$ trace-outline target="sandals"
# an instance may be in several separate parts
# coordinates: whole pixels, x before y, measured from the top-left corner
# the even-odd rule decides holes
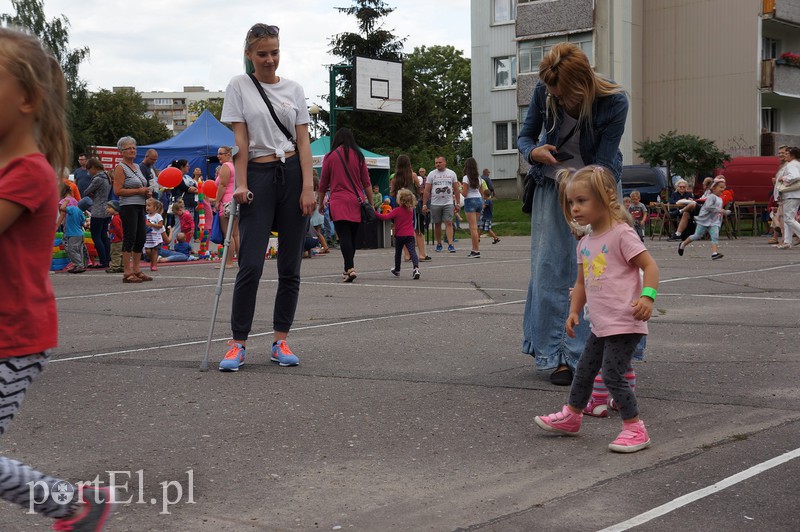
[[[142,272],[137,272],[133,274],[130,275],[137,277],[140,281],[144,282],[147,281],[151,281],[154,279],[153,278],[147,275]]]
[[[138,277],[134,274],[124,275],[122,282],[125,283],[142,283],[143,281]]]
[[[492,243],[493,244],[497,244],[502,239],[498,238],[494,238],[494,239]]]
[[[351,269],[344,273],[343,274],[343,280],[342,282],[348,283],[352,283],[357,277],[356,273],[354,269]]]

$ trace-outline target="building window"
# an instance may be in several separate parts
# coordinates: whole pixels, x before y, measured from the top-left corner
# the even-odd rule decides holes
[[[494,22],[497,23],[507,22],[515,20],[516,14],[516,0],[494,0]]]
[[[549,52],[553,45],[563,42],[570,42],[578,45],[587,56],[593,65],[593,37],[592,32],[583,32],[574,34],[557,36],[520,42],[518,49],[519,53],[519,73],[525,73],[538,72],[538,67],[544,55]]]
[[[512,87],[516,86],[517,71],[516,66],[516,56],[507,56],[509,57],[494,58],[494,87]]]
[[[766,60],[777,59],[779,55],[780,45],[780,41],[778,40],[766,37],[762,37],[762,60]]]
[[[153,104],[156,105],[164,105],[168,106],[173,104],[171,99],[165,99],[157,98],[153,100]]]
[[[499,152],[504,151],[515,151],[517,148],[517,121],[511,121],[509,122],[501,122],[495,123],[495,151]]]
[[[761,118],[762,128],[769,132],[780,132],[779,113],[779,109],[775,108],[762,108]]]

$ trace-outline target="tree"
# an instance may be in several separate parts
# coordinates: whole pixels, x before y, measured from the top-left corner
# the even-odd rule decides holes
[[[224,98],[211,98],[213,99],[195,101],[189,104],[188,108],[190,112],[198,116],[207,110],[218,120],[220,120],[224,101]]]
[[[642,142],[637,142],[637,146],[634,150],[644,161],[652,166],[666,165],[668,178],[674,174],[679,175],[688,181],[690,186],[694,185],[696,175],[709,175],[726,161],[730,160],[730,155],[718,149],[713,141],[693,135],[678,135],[674,130],[664,134],[662,133],[656,142],[649,139]],[[671,179],[668,179],[668,186],[671,186]]]
[[[349,62],[357,55],[387,60],[404,60],[403,77],[403,115],[397,115],[360,112],[340,112],[337,117],[337,126],[351,128],[359,145],[390,156],[393,160],[400,154],[408,154],[415,166],[420,165],[430,168],[436,155],[445,155],[451,168],[457,169],[466,140],[465,132],[471,126],[470,61],[462,53],[451,46],[419,47],[406,57],[402,51],[403,39],[398,39],[380,25],[380,19],[395,11],[380,0],[352,0],[354,5],[349,8],[337,8],[340,12],[356,16],[360,33],[341,33],[330,39],[332,53]],[[337,79],[337,106],[352,105],[352,78],[348,75]]]
[[[147,107],[140,94],[129,88],[125,88],[113,92],[104,89],[92,95],[87,114],[87,122],[90,128],[89,134],[96,145],[116,145],[117,140],[123,136],[133,136],[140,145],[156,143],[171,137],[169,130],[155,116],[145,117]]]
[[[452,46],[447,46],[417,47],[405,58],[405,65],[417,83],[417,90],[411,97],[432,99],[433,105],[433,113],[424,117],[430,134],[440,143],[457,142],[471,125],[471,61],[463,56],[463,51],[457,50]]]

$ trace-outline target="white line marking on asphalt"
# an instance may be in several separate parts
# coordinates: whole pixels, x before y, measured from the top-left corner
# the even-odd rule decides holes
[[[372,322],[405,317],[468,311],[525,303],[525,300],[513,301],[444,309],[403,313],[382,316],[362,318],[301,327],[292,327],[293,332]],[[156,350],[205,344],[207,340],[199,340],[189,342],[131,349],[88,355],[51,359],[49,364],[61,362],[80,360]],[[271,335],[273,331],[261,333],[250,334],[249,338],[259,337]],[[231,337],[213,338],[212,342],[228,341]]]
[[[660,284],[688,280],[703,279],[752,273],[756,273],[772,271],[787,268],[800,266],[800,264],[787,264],[779,266],[746,270],[742,270],[713,274],[707,274],[695,276],[678,277],[659,281]]]
[[[767,461],[756,465],[744,471],[740,472],[712,485],[679,497],[667,503],[620,523],[613,525],[602,530],[599,532],[621,532],[640,525],[701,499],[741,482],[796,458],[800,457],[800,447]]]

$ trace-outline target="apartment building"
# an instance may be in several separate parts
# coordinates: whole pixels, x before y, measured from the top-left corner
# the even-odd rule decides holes
[[[527,163],[516,155],[515,134],[525,116],[542,55],[556,42],[576,42],[587,54],[595,70],[625,86],[630,96],[630,110],[621,148],[626,165],[640,162],[634,152],[636,143],[672,130],[712,139],[721,148],[734,156],[771,155],[779,144],[800,145],[800,68],[781,56],[789,51],[800,55],[800,0],[471,0],[473,124],[473,150],[480,166],[489,168],[503,195],[512,196],[520,190],[521,178],[527,171]]]
[[[145,92],[140,93],[143,100],[147,105],[146,117],[156,116],[175,136],[183,131],[196,120],[199,115],[191,112],[189,108],[193,102],[205,100],[224,100],[224,91],[207,91],[203,86],[184,86],[182,92],[167,92],[163,91]],[[135,87],[113,87],[114,91],[125,88],[135,90]]]

